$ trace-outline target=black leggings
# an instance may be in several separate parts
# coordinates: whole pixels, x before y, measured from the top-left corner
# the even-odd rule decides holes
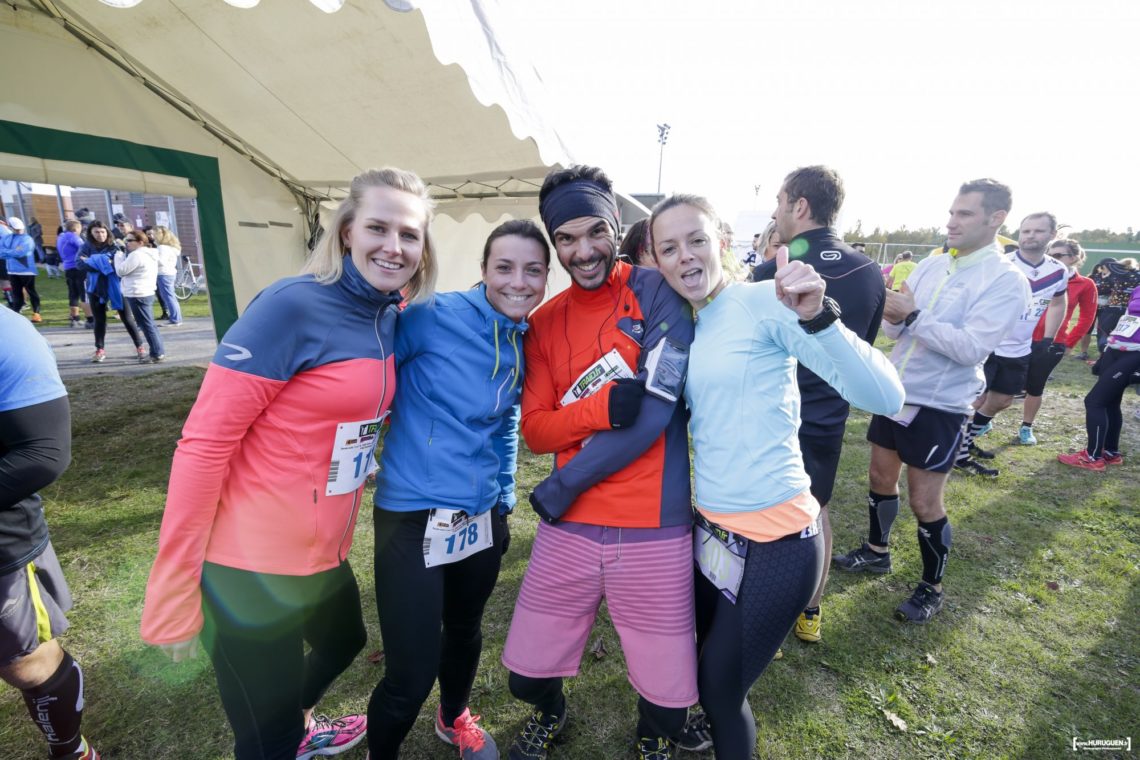
[[[35,285],[36,275],[8,274],[11,286],[12,301],[10,305],[12,310],[19,312],[25,304],[24,291],[26,290],[34,313],[40,313],[41,300]]]
[[[756,741],[756,725],[747,697],[748,691],[769,664],[816,589],[823,569],[823,535],[818,534],[810,539],[791,537],[764,543],[749,541],[743,578],[735,605],[697,570],[696,587],[697,638],[699,651],[698,682],[701,705],[709,717],[717,760],[750,760]]]
[[[1096,339],[1097,343],[1098,351],[1103,355],[1106,350],[1108,338],[1114,329],[1119,320],[1126,312],[1125,308],[1117,306],[1101,306],[1098,311],[1096,320],[1097,330],[1097,335]]]
[[[94,320],[95,345],[98,350],[104,348],[107,323],[108,304],[92,296],[90,303]],[[130,309],[124,304],[124,308],[117,311],[124,326],[128,332],[136,348],[142,347],[143,341],[141,335]]]
[[[1108,347],[1100,360],[1100,369],[1097,382],[1084,399],[1086,411],[1086,426],[1088,437],[1087,451],[1090,457],[1097,458],[1103,455],[1106,450],[1118,454],[1122,420],[1121,401],[1128,385],[1140,381],[1140,351],[1122,351]]]
[[[63,271],[65,278],[67,287],[69,307],[77,307],[87,300],[85,288],[85,276],[83,272],[76,268]]]
[[[336,568],[309,576],[290,576],[256,573],[205,563],[202,577],[204,624],[202,642],[212,661],[223,706],[235,735],[234,752],[236,760],[294,760],[304,734],[303,711],[313,707],[333,681],[349,666],[366,642],[358,586],[347,561]],[[311,650],[305,654],[306,642]]]
[[[372,693],[368,708],[368,742],[372,760],[385,760],[398,757],[400,747],[438,677],[442,713],[453,720],[467,707],[482,648],[481,622],[485,606],[497,582],[507,526],[497,513],[490,516],[493,540],[492,546],[455,563],[424,567],[423,544],[428,511],[402,512],[375,509],[375,539],[374,562],[378,614],[385,653],[385,674]]]

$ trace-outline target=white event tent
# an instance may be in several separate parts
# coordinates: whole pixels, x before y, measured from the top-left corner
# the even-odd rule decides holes
[[[434,231],[442,259],[440,289],[467,288],[479,278],[478,257],[487,232],[508,217],[537,217],[537,192],[548,169],[570,163],[570,153],[544,115],[542,87],[533,66],[512,47],[510,31],[492,0],[349,0],[334,12],[335,0],[16,0],[0,7],[0,68],[8,89],[0,105],[0,178],[196,197],[213,313],[219,336],[263,285],[300,269],[321,211],[327,212],[360,170],[386,164],[410,169],[425,177],[439,203]],[[645,208],[623,195],[623,214],[628,222],[645,215]],[[552,266],[552,292],[566,285],[565,273]]]

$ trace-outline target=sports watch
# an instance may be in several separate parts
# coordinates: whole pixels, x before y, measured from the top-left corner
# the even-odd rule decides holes
[[[815,334],[825,329],[840,318],[841,314],[841,310],[838,304],[834,299],[824,296],[822,304],[822,310],[810,320],[799,320],[798,322],[801,328],[809,335]]]

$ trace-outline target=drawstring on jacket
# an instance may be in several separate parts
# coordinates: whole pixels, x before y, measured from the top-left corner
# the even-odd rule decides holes
[[[515,371],[509,391],[513,391],[518,384],[520,360],[517,338],[518,332],[514,331],[507,333],[507,338],[514,351],[515,363]],[[493,380],[496,376],[500,365],[500,352],[498,330],[498,320],[492,320],[495,349],[495,363],[491,377]]]

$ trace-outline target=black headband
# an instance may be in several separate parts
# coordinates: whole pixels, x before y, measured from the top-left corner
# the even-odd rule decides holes
[[[595,217],[603,219],[611,224],[615,236],[620,232],[621,228],[616,200],[612,192],[590,180],[580,179],[567,182],[554,188],[543,200],[540,206],[540,214],[549,236],[553,240],[555,231],[568,221],[582,217]]]

